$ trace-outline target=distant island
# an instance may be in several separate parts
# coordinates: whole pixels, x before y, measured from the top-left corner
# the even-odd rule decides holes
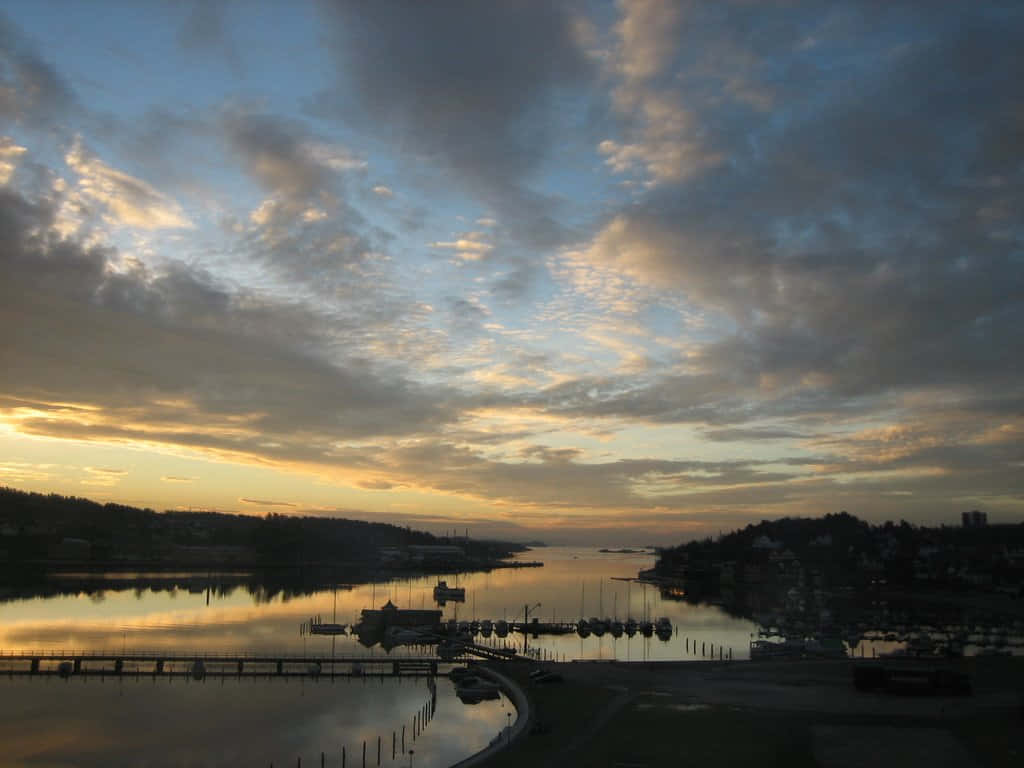
[[[621,548],[617,549],[607,548],[602,548],[598,550],[601,553],[628,554],[648,554],[650,550],[646,549]]]
[[[0,487],[0,566],[38,566],[45,569],[85,568],[196,569],[231,569],[326,566],[370,570],[412,570],[432,572],[477,570],[519,564],[505,559],[528,548],[517,543],[460,537],[440,537],[406,527],[339,518],[273,514],[258,516],[212,512],[157,511],[112,503],[102,504],[84,498],[27,492]]]

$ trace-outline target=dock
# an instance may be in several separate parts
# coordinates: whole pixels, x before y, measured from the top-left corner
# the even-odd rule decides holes
[[[69,650],[0,650],[0,676],[117,677],[184,677],[199,680],[209,677],[313,677],[433,677],[437,675],[439,659],[435,656],[407,656],[396,658],[364,655],[338,656],[268,653],[231,653],[147,651]],[[452,654],[443,661],[450,663],[461,663],[467,660],[469,651],[455,647]]]

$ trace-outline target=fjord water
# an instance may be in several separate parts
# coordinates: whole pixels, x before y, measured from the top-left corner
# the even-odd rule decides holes
[[[318,765],[322,750],[330,765],[338,765],[344,745],[351,765],[359,765],[362,741],[367,740],[367,765],[376,765],[377,736],[382,738],[382,765],[408,765],[408,754],[391,763],[391,735],[406,725],[407,747],[415,749],[414,766],[445,766],[484,747],[506,725],[511,706],[505,699],[464,706],[447,680],[439,678],[436,716],[412,744],[412,717],[430,696],[425,680],[413,678],[314,679],[210,678],[201,683],[142,675],[137,678],[9,678],[0,674],[0,738],[8,765],[68,765],[81,766],[140,765],[153,766],[294,765],[300,755],[305,765]],[[299,632],[312,615],[352,625],[363,608],[379,607],[389,600],[402,608],[433,608],[434,575],[342,587],[291,597],[229,585],[210,590],[166,589],[158,579],[140,579],[133,589],[120,576],[109,589],[82,594],[52,578],[38,596],[0,602],[0,649],[137,649],[180,653],[253,652],[393,658],[421,654],[423,649],[364,647],[351,635],[333,638]],[[678,631],[669,639],[560,636],[529,638],[529,652],[546,657],[638,660],[700,658],[700,644],[731,649],[735,658],[745,658],[753,625],[716,608],[662,599],[655,588],[622,581],[654,563],[651,555],[597,553],[594,549],[544,548],[523,554],[524,559],[544,561],[545,566],[458,575],[458,585],[466,588],[466,602],[445,604],[444,618],[522,620],[526,608],[530,618],[568,620],[592,616],[669,618]],[[479,642],[523,646],[521,634]],[[441,576],[454,586],[455,575]]]

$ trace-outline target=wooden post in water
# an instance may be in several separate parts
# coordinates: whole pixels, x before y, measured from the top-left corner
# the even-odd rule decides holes
[[[342,768],[345,768],[346,764],[346,749],[344,745],[342,748]]]
[[[405,741],[405,732],[406,728],[404,723],[402,727],[401,746],[403,756],[406,752]]]
[[[366,742],[364,738],[362,745],[362,768],[365,768],[366,744]]]
[[[321,755],[321,768],[325,768],[325,754],[322,750]]]
[[[393,732],[393,738],[392,757],[393,762],[396,758],[396,734],[394,730]]]
[[[380,766],[381,762],[381,738],[382,737],[378,736],[377,743],[377,766]]]

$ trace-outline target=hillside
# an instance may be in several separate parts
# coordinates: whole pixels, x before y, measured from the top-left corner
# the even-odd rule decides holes
[[[101,562],[109,561],[206,562],[283,564],[312,563],[376,563],[381,547],[404,548],[413,545],[440,545],[448,542],[428,533],[392,525],[339,518],[299,516],[272,514],[262,517],[212,512],[163,512],[110,503],[102,504],[83,498],[25,492],[9,488],[0,488],[0,559],[8,562],[78,560]],[[501,557],[522,548],[513,544],[459,539],[458,544],[472,559]]]
[[[713,539],[700,540],[661,550],[655,569],[658,577],[683,579],[693,586],[714,587],[721,584],[810,583],[821,585],[855,584],[883,580],[890,584],[925,582],[936,584],[991,585],[1020,583],[1024,557],[1024,524],[1003,525],[919,527],[904,522],[872,525],[846,512],[815,518],[786,518],[761,522]]]

